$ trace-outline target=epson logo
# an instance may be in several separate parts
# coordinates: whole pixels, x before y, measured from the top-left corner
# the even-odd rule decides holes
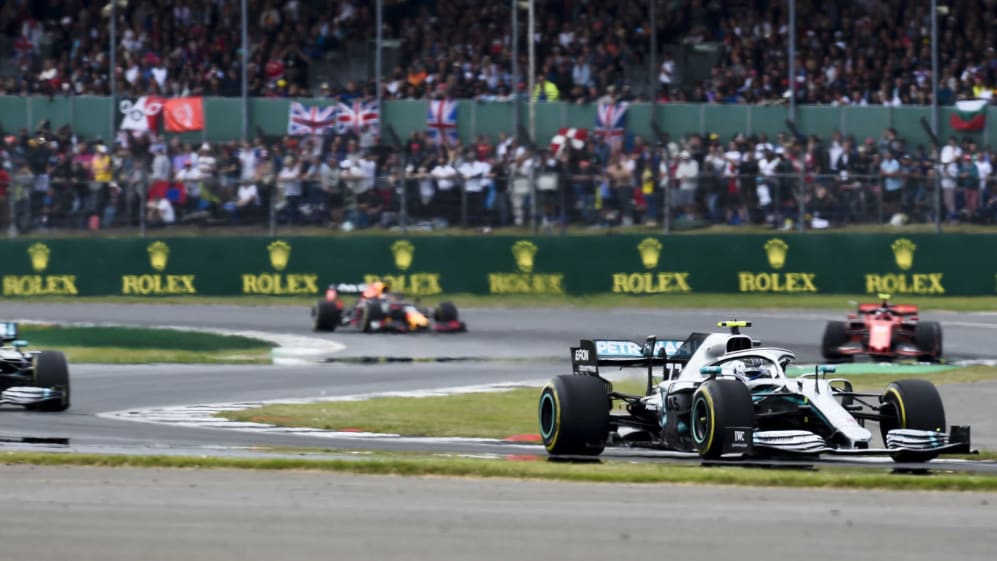
[[[589,361],[589,349],[576,349],[574,355],[575,361]]]

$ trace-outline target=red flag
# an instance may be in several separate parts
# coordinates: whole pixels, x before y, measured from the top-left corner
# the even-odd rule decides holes
[[[171,98],[164,102],[162,114],[167,132],[182,132],[203,130],[204,124],[203,99],[200,97]]]

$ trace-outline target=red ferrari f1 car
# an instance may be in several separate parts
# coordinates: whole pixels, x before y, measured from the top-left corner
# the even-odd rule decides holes
[[[879,294],[880,304],[860,304],[856,313],[849,314],[846,321],[832,321],[827,323],[823,336],[822,349],[824,358],[834,361],[851,361],[857,354],[865,354],[875,359],[888,360],[905,357],[934,362],[939,361],[942,355],[942,329],[938,322],[919,321],[917,307],[913,305],[894,305],[889,302],[890,294]]]
[[[458,318],[457,307],[451,302],[441,302],[433,311],[404,300],[400,295],[392,292],[386,283],[379,281],[367,284],[354,284],[344,283],[329,285],[322,300],[318,301],[311,311],[315,331],[333,331],[340,327],[352,326],[364,332],[388,332],[403,333],[419,331],[454,332],[466,332],[466,324]],[[352,306],[345,303],[341,296],[345,294],[360,294],[358,299]]]

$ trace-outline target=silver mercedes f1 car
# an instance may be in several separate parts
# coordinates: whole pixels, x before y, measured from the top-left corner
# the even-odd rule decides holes
[[[64,354],[57,351],[25,351],[28,342],[18,339],[17,323],[0,323],[0,405],[13,405],[22,406],[30,410],[47,411],[63,411],[70,407],[70,385],[68,364]]]
[[[826,377],[835,370],[830,366],[815,366],[815,372],[789,378],[785,371],[796,356],[789,350],[765,346],[740,331],[751,323],[727,320],[718,324],[729,332],[693,333],[684,340],[661,340],[649,336],[643,344],[625,340],[582,340],[579,346],[570,348],[573,374],[555,376],[540,394],[538,415],[542,440],[550,455],[598,455],[608,446],[618,445],[695,452],[710,460],[729,454],[753,457],[810,457],[826,453],[849,454],[887,454],[897,461],[927,461],[943,453],[971,453],[969,426],[947,427],[943,403],[935,386],[927,380],[903,379],[891,383],[880,393],[855,392],[849,380]],[[599,367],[647,367],[647,383],[644,395],[633,395],[614,391],[612,383],[600,375]],[[867,423],[877,423],[883,444],[875,443]]]

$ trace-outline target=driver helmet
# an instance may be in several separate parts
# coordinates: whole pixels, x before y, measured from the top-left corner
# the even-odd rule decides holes
[[[745,364],[739,360],[734,360],[723,365],[721,371],[723,375],[734,376],[741,380],[745,380]]]

